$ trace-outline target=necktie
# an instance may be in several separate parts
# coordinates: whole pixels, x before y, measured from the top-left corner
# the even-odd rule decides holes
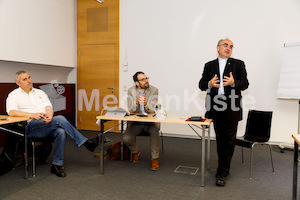
[[[144,107],[145,106],[140,104],[140,109],[142,113],[146,113]],[[145,92],[144,90],[144,93],[143,92],[139,90],[140,95],[143,95]]]

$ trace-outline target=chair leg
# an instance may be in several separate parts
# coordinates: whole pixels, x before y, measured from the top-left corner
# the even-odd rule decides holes
[[[32,141],[32,175],[34,178],[36,174],[36,170],[35,155],[35,143],[36,142]]]
[[[249,179],[252,179],[252,170],[253,156],[253,149],[255,145],[255,144],[256,143],[252,144],[251,149],[250,163],[250,170]]]
[[[270,154],[271,158],[272,170],[274,173],[274,169],[272,155],[272,149],[270,144],[268,144],[269,146]]]
[[[255,145],[259,143],[254,143],[253,145],[252,143],[251,150],[250,165],[250,177],[248,178],[252,179],[252,170],[253,156],[253,150]],[[270,144],[267,144],[269,146],[271,160],[272,170],[274,173],[274,168],[272,154],[272,149]],[[264,144],[261,145],[263,145],[266,144],[265,142]]]

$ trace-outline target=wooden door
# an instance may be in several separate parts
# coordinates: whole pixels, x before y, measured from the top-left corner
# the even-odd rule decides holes
[[[104,105],[111,106],[118,105],[118,103],[112,104],[105,104],[115,101],[119,98],[115,94],[116,83],[115,78],[116,74],[115,59],[115,48],[116,48],[114,44],[100,44],[98,45],[80,45],[80,51],[77,80],[78,82],[78,119],[77,124],[79,129],[92,130],[99,130],[99,126],[95,124],[96,120],[95,117],[100,114],[102,110]]]
[[[99,126],[95,124],[96,120],[96,116],[100,115],[103,108],[103,99],[109,95],[114,95],[115,99],[110,98],[107,100],[112,101],[119,98],[119,0],[105,0],[103,4],[95,0],[77,0],[77,48],[78,52],[77,61],[77,129],[94,130],[99,130]],[[119,105],[117,103],[113,105]],[[111,103],[109,106],[113,106]]]

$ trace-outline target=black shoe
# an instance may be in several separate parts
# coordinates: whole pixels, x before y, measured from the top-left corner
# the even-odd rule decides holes
[[[219,186],[225,186],[226,182],[226,178],[222,176],[218,175],[216,175],[216,185]]]
[[[94,152],[97,146],[98,146],[99,139],[98,135],[97,137],[90,139],[87,140],[84,144],[84,145],[89,151]]]
[[[51,173],[55,174],[59,177],[66,177],[66,173],[64,171],[64,166],[63,165],[61,166],[53,165],[52,163],[51,169]]]

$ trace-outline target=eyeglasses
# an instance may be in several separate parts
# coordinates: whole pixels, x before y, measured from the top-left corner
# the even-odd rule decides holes
[[[233,47],[233,45],[230,45],[226,43],[218,45],[220,46],[224,46],[225,48],[229,47],[231,50]]]
[[[150,77],[145,77],[147,78],[143,78],[137,81],[143,81],[143,82],[150,79],[148,78]]]

